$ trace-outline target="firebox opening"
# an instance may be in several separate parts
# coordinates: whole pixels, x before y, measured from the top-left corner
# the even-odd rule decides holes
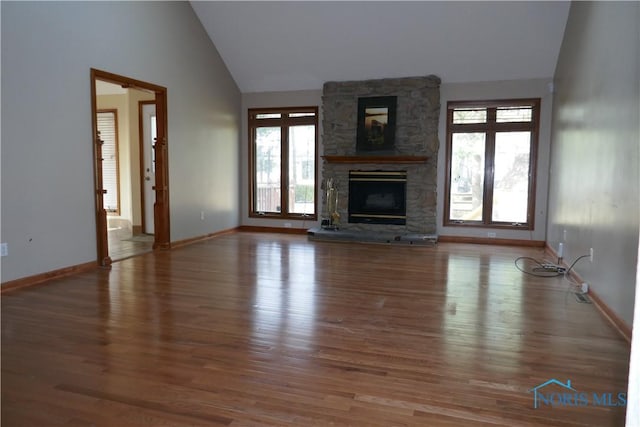
[[[349,171],[349,209],[348,222],[354,223],[406,225],[406,193],[407,171]]]

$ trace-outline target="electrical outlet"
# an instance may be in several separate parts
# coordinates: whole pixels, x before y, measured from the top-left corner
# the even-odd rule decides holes
[[[581,291],[584,293],[588,293],[589,289],[589,284],[587,282],[583,282],[581,286]]]
[[[593,262],[594,260],[594,249],[592,248],[590,248],[589,257],[590,255],[590,262]]]
[[[290,228],[292,227],[292,223],[288,222],[286,222],[285,224],[284,222],[284,227],[286,228]]]
[[[0,254],[2,257],[7,256],[8,256],[8,243],[1,243],[0,248]]]
[[[205,218],[205,212],[203,211],[201,211],[200,216],[200,220],[204,220]]]
[[[496,233],[494,232],[488,232],[487,235],[489,238],[494,238],[496,237]]]

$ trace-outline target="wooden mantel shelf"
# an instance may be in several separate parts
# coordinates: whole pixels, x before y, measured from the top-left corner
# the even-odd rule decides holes
[[[374,163],[381,164],[415,164],[424,163],[428,160],[428,156],[411,156],[407,155],[403,156],[394,155],[388,156],[377,156],[373,155],[369,156],[338,156],[329,155],[321,157],[328,163],[370,164]]]

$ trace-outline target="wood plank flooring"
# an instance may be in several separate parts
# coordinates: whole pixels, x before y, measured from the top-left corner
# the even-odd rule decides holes
[[[152,253],[115,263],[110,270],[97,269],[2,296],[2,426],[588,426],[624,426],[624,407],[542,405],[535,410],[533,387],[553,378],[586,395],[626,392],[629,348],[592,305],[577,303],[561,278],[543,279],[522,274],[513,265],[520,254],[543,258],[542,249],[453,244],[421,247],[308,242],[304,236],[248,233],[234,233],[171,251]],[[545,391],[561,394],[564,388],[551,384]]]

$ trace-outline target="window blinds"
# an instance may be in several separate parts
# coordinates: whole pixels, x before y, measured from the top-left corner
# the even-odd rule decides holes
[[[118,157],[117,136],[116,115],[115,111],[110,111],[106,112],[101,112],[97,113],[97,126],[100,133],[100,138],[103,142],[102,149],[102,156],[103,160],[102,165],[103,185],[103,189],[107,190],[103,200],[105,210],[108,212],[119,212]]]

